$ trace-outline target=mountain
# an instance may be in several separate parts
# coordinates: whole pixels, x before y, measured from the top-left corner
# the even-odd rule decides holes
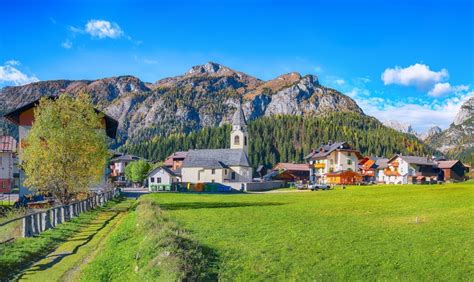
[[[123,76],[92,80],[64,80],[42,81],[22,86],[6,87],[0,90],[0,112],[6,112],[43,96],[67,93],[74,95],[83,92],[89,93],[96,107],[119,120],[118,145],[128,142],[139,142],[155,136],[161,136],[173,133],[186,133],[206,127],[218,126],[229,121],[238,104],[242,101],[244,111],[249,120],[265,116],[285,114],[303,116],[323,115],[334,112],[348,112],[363,115],[363,111],[358,106],[355,101],[335,90],[320,85],[317,77],[312,75],[301,76],[297,73],[286,74],[269,81],[264,81],[216,63],[210,62],[203,65],[193,67],[183,75],[161,79],[153,83],[146,83],[133,76]],[[12,131],[9,126],[6,131]]]
[[[412,128],[411,124],[398,121],[394,120],[386,120],[382,123],[386,126],[396,130],[397,131],[404,133],[412,134],[416,136],[417,136],[417,132]]]
[[[450,158],[459,158],[466,162],[473,164],[474,162],[474,97],[472,97],[464,103],[455,118],[453,123],[447,129],[432,136],[426,139],[425,142],[434,148],[436,148]]]
[[[419,139],[423,141],[436,135],[441,133],[442,131],[442,129],[441,128],[437,126],[432,126],[434,127],[429,128],[427,132],[424,133],[419,135]]]

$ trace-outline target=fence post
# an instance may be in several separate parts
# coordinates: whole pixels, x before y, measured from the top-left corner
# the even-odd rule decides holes
[[[32,232],[31,231],[31,219],[29,215],[24,217],[23,217],[22,221],[23,225],[22,233],[22,237],[30,237]]]
[[[42,228],[41,219],[41,213],[37,212],[39,213],[34,214],[35,230],[35,234],[37,234],[41,233],[41,226]]]
[[[51,210],[48,210],[42,213],[42,231],[44,231],[50,229],[52,227],[51,224],[51,220],[50,218],[51,214]]]

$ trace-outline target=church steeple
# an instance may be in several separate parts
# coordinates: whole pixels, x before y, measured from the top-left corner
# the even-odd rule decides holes
[[[241,149],[248,153],[248,148],[247,125],[246,121],[245,116],[240,103],[239,104],[233,116],[232,123],[231,142],[231,149]]]

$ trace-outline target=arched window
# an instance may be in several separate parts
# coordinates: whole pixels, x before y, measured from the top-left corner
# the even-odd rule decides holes
[[[247,146],[247,136],[244,136],[244,146]]]
[[[234,138],[234,145],[240,145],[240,138],[237,134]]]

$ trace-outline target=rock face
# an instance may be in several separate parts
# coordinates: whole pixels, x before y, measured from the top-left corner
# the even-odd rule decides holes
[[[382,123],[386,126],[396,130],[400,132],[405,133],[416,135],[417,135],[416,131],[414,130],[410,124],[398,121],[392,120],[386,120]]]
[[[474,97],[472,97],[462,105],[460,110],[456,116],[454,121],[449,128],[431,136],[426,139],[425,142],[452,158],[460,158],[472,163],[474,160]]]
[[[420,139],[423,141],[429,138],[431,138],[436,135],[441,133],[442,131],[442,129],[441,128],[437,126],[433,126],[426,132],[425,133],[420,135],[419,138]]]
[[[0,90],[0,112],[8,111],[46,95],[57,95],[64,92],[76,95],[82,92],[89,93],[97,107],[119,120],[119,143],[139,141],[159,135],[192,131],[207,126],[215,126],[229,122],[238,104],[242,101],[244,111],[248,120],[260,117],[280,114],[301,115],[318,115],[335,111],[363,113],[354,100],[334,90],[320,85],[317,77],[312,75],[301,76],[297,73],[290,73],[265,82],[246,74],[215,63],[210,62],[203,65],[193,67],[183,75],[159,80],[154,83],[146,83],[133,76],[124,76],[92,80],[69,80],[43,81],[16,87],[6,87]]]

